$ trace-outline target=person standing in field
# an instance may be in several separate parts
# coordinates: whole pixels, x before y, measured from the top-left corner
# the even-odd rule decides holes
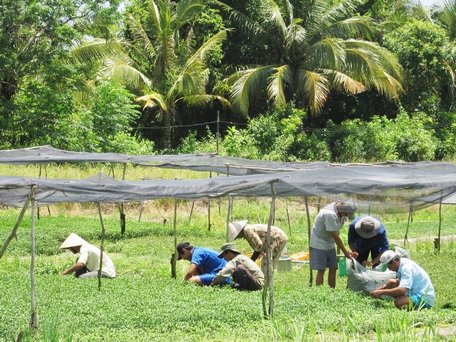
[[[335,246],[336,244],[347,258],[355,258],[359,255],[355,252],[351,252],[346,249],[339,235],[340,231],[348,217],[353,215],[357,208],[352,204],[341,201],[337,201],[322,208],[316,216],[313,228],[311,232],[310,245],[310,268],[317,271],[316,282],[317,286],[322,285],[324,280],[325,269],[329,267],[328,278],[328,285],[334,289],[336,285],[337,257]]]
[[[429,276],[426,271],[413,261],[407,258],[401,258],[395,251],[389,250],[382,254],[380,260],[382,265],[387,265],[389,270],[396,272],[397,277],[388,281],[386,284],[379,287],[370,293],[372,297],[377,298],[384,295],[394,297],[394,303],[397,309],[414,309],[431,308],[435,302],[435,293],[433,285]]]
[[[245,221],[238,221],[229,223],[228,230],[228,239],[230,242],[239,238],[244,238],[253,249],[254,251],[251,258],[254,262],[260,255],[262,256],[266,254],[267,245],[266,243],[266,239],[268,224],[247,224],[248,221],[244,220]],[[269,248],[271,249],[274,268],[284,249],[288,240],[288,237],[283,230],[278,227],[271,226],[270,237],[270,243]],[[265,272],[266,266],[266,258],[262,258],[261,263],[262,272]]]
[[[217,273],[215,278],[210,285],[214,286],[225,282],[228,277],[233,279],[232,287],[238,290],[244,291],[252,291],[261,290],[264,285],[264,275],[258,265],[248,257],[240,253],[233,243],[225,243],[221,248],[221,253],[217,256],[226,260],[227,263],[223,269]]]
[[[351,250],[358,253],[357,261],[366,267],[369,266],[375,267],[379,264],[382,253],[390,249],[384,225],[378,219],[368,215],[355,218],[352,223],[349,224],[348,237],[348,244]],[[371,261],[368,260],[370,254],[371,258]]]
[[[176,247],[178,258],[178,260],[184,259],[190,261],[190,266],[184,278],[184,280],[201,285],[210,285],[216,276],[216,274],[224,268],[227,262],[223,258],[219,258],[217,252],[211,249],[203,247],[194,247],[188,242],[181,242]],[[231,279],[227,278],[224,283],[229,283]]]
[[[98,273],[100,265],[101,250],[98,248],[90,244],[75,233],[71,233],[59,248],[69,250],[74,254],[79,253],[79,256],[75,264],[63,271],[61,275],[65,275],[73,273],[78,278],[91,278],[98,277]],[[101,271],[101,276],[109,278],[116,278],[116,273],[114,265],[110,257],[103,251],[103,257]]]

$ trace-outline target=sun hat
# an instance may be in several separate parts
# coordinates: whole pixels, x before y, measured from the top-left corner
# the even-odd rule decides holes
[[[75,233],[71,233],[63,243],[61,244],[60,249],[67,249],[73,247],[81,246],[85,244],[87,244],[87,242],[76,234]]]
[[[188,242],[181,242],[176,246],[177,254],[177,260],[181,260],[182,259],[182,255],[183,249],[187,249],[192,248],[191,244]]]
[[[363,238],[369,239],[384,231],[384,229],[381,224],[379,220],[371,216],[364,216],[356,222],[354,227],[359,236]]]
[[[347,216],[351,219],[355,218],[354,217],[354,213],[357,209],[356,205],[353,202],[349,201],[337,201],[336,204],[336,208],[338,212],[342,212],[348,214]]]
[[[246,220],[244,220],[240,221],[236,221],[228,224],[228,239],[229,241],[233,241],[239,234],[246,225],[248,221]]]
[[[224,252],[227,251],[232,251],[232,252],[240,254],[240,251],[236,248],[234,243],[229,242],[224,244],[223,244],[221,248],[221,251],[218,256],[220,258],[222,258]]]
[[[383,265],[388,265],[391,260],[392,260],[399,257],[399,256],[395,251],[391,250],[387,250],[381,255],[380,259],[380,263]]]

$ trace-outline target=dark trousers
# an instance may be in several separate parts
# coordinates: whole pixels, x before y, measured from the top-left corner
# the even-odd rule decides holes
[[[249,291],[253,291],[260,290],[262,287],[258,284],[256,280],[250,272],[245,266],[241,265],[239,265],[238,267],[237,265],[235,272],[234,271],[232,275],[234,282],[234,287],[239,290]]]
[[[358,253],[359,254],[357,258],[355,259],[361,264],[368,259],[370,253],[371,257],[371,260],[375,258],[379,255],[379,253],[378,249],[368,249],[366,250],[359,250]],[[378,263],[371,266],[373,266],[374,267],[378,265]]]

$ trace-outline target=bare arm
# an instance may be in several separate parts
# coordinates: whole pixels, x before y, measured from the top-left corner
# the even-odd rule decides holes
[[[377,298],[378,298],[383,295],[391,296],[396,298],[407,294],[407,289],[403,287],[396,287],[394,288],[380,288],[375,290],[370,293],[372,297]]]
[[[184,278],[184,280],[189,280],[190,278],[199,274],[197,266],[195,264],[191,264]]]
[[[355,253],[350,253],[345,247],[341,239],[340,240],[339,232],[332,231],[334,232],[331,232],[333,238],[336,244],[347,258],[356,257],[354,254],[356,253],[357,255],[356,251]]]
[[[66,275],[74,272],[81,269],[86,265],[82,263],[77,263],[62,272],[62,275]]]

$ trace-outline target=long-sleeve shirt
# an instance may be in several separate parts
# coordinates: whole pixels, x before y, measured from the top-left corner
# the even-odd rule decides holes
[[[256,263],[246,256],[241,254],[239,254],[234,258],[226,263],[225,267],[217,273],[216,279],[219,280],[225,279],[231,277],[236,270],[239,265],[243,265],[252,275],[260,286],[264,286],[264,275],[263,273]]]

